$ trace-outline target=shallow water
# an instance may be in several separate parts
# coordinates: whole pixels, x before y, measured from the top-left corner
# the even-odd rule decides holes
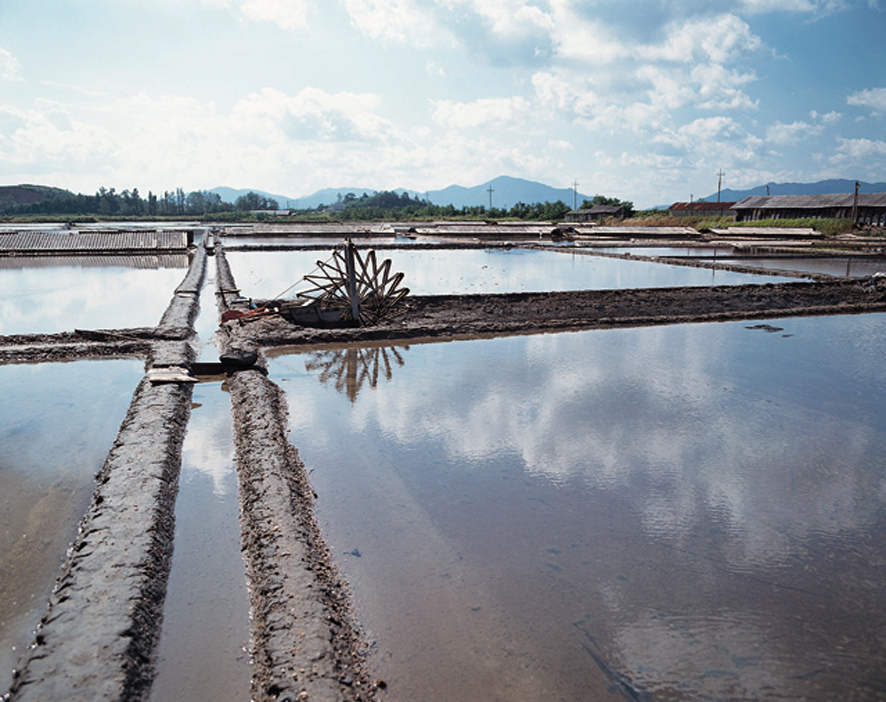
[[[110,265],[96,265],[94,259],[78,264],[62,259],[6,259],[0,271],[0,335],[31,333],[54,333],[82,328],[88,329],[101,328],[110,329],[157,325],[170,302],[174,288],[182,281],[188,264],[187,257],[180,256],[175,267],[161,267],[157,257],[131,257],[129,265],[122,265],[119,259],[109,259]]]
[[[182,472],[176,506],[176,526],[173,559],[164,608],[164,619],[158,651],[157,674],[151,693],[150,701],[206,700],[240,702],[249,699],[251,667],[249,661],[249,611],[244,564],[240,551],[237,475],[235,470],[229,397],[219,382],[198,384],[194,391],[194,405],[183,448]]]
[[[476,700],[614,699],[649,694],[654,699],[882,699],[886,693],[886,601],[881,594],[886,567],[886,364],[886,315],[866,315],[747,323],[689,325],[466,341],[386,349],[335,349],[273,357],[270,374],[287,391],[293,439],[312,474],[322,528],[353,591],[357,611],[373,643],[372,672],[388,682],[385,700],[447,699]]]
[[[747,266],[756,266],[768,268],[778,268],[789,270],[812,273],[821,273],[836,276],[859,277],[872,275],[878,272],[886,272],[886,258],[879,261],[863,260],[854,258],[834,259],[812,258],[735,259],[736,263]]]
[[[652,287],[721,285],[772,282],[784,282],[784,278],[743,274],[653,263],[547,251],[517,250],[394,250],[377,252],[380,259],[390,258],[393,270],[405,273],[403,284],[415,294],[493,293]],[[326,261],[330,254],[313,251],[308,252],[287,251],[272,253],[230,252],[226,255],[238,284],[246,297],[271,298],[279,296],[304,275],[315,271],[316,261]]]
[[[11,673],[25,647],[33,641],[33,631],[43,613],[66,552],[92,496],[95,478],[114,440],[135,389],[145,370],[140,360],[109,361],[0,366],[0,387],[4,396],[0,408],[0,602],[0,691],[5,691],[11,682]]]
[[[631,254],[640,256],[685,257],[718,257],[731,254],[733,247],[652,247],[630,246],[595,248],[593,250],[609,253],[622,254]]]

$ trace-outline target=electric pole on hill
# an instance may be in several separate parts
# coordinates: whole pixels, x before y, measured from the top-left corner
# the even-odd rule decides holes
[[[717,202],[719,203],[721,200],[721,189],[722,179],[726,174],[722,172],[722,169],[720,169],[717,175],[718,175],[718,193]]]
[[[491,185],[488,189],[489,197],[489,208],[491,212],[493,205],[492,195],[494,191],[494,190]]]
[[[577,188],[579,184],[576,180],[573,183],[574,197],[574,201],[573,210],[577,210]]]

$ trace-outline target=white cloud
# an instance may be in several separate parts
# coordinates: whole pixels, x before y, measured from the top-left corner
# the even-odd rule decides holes
[[[546,31],[552,30],[554,26],[554,21],[551,15],[535,5],[528,3],[524,0],[449,0],[444,4],[448,7],[462,7],[472,12],[488,24],[493,32],[501,36],[516,37],[534,33],[540,29]]]
[[[269,21],[279,25],[283,29],[290,30],[305,29],[308,25],[308,16],[309,8],[307,0],[240,0],[240,8],[244,15],[252,19]]]
[[[469,103],[460,103],[447,100],[433,101],[433,119],[436,123],[449,129],[464,129],[488,126],[501,126],[513,124],[523,119],[528,113],[530,109],[530,103],[520,96],[507,98],[485,98]]]
[[[630,48],[613,38],[614,30],[599,22],[593,21],[579,15],[573,11],[568,0],[552,0],[554,25],[550,28],[556,56],[569,61],[575,60],[594,65],[607,65],[630,55]]]
[[[745,54],[757,52],[763,48],[763,41],[752,32],[748,24],[734,15],[728,14],[716,17],[673,23],[666,28],[667,38],[663,43],[639,47],[639,54],[647,60],[680,63],[687,63],[698,60],[707,60],[717,63],[725,63]]]
[[[886,88],[876,88],[856,92],[847,96],[847,104],[852,105],[870,108],[873,113],[877,115],[886,113]]]
[[[810,111],[810,117],[814,120],[819,120],[822,124],[829,125],[836,124],[842,117],[841,113],[834,111],[829,112],[825,114],[820,114],[815,110]]]
[[[293,97],[278,90],[266,88],[247,97],[235,106],[232,117],[241,132],[261,136],[262,140],[277,142],[283,140],[304,141],[308,140],[331,141],[357,141],[377,137],[385,131],[385,123],[375,113],[380,104],[380,99],[377,95],[346,92],[331,94],[317,88],[305,88]]]
[[[821,134],[823,130],[822,125],[813,125],[801,121],[797,121],[790,124],[777,122],[766,129],[766,140],[771,143],[779,145],[792,145],[797,143],[810,136],[817,136]]]
[[[345,0],[345,7],[353,22],[360,32],[369,38],[385,42],[408,43],[420,46],[430,46],[440,44],[448,34],[435,18],[432,9],[413,0]]]
[[[758,14],[779,12],[812,13],[820,15],[829,14],[846,8],[847,4],[842,0],[743,0],[741,4],[743,10],[752,14]]]
[[[663,130],[652,138],[654,142],[666,144],[687,151],[709,148],[719,141],[733,139],[741,135],[741,130],[737,122],[731,118],[722,116],[706,118],[699,118],[674,130]]]
[[[205,4],[239,10],[247,19],[271,22],[286,30],[301,30],[307,28],[310,9],[308,0],[201,0]]]
[[[846,139],[839,139],[839,145],[837,151],[837,156],[840,161],[847,162],[851,164],[860,163],[864,163],[870,165],[872,161],[882,163],[886,158],[886,141],[872,140],[864,138]]]
[[[0,79],[5,80],[21,80],[20,71],[20,61],[7,50],[0,49]]]

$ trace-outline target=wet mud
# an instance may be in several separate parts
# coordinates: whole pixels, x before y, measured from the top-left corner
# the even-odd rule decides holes
[[[459,338],[581,330],[612,327],[773,318],[791,316],[809,316],[886,311],[886,280],[868,283],[832,279],[826,282],[795,282],[779,284],[618,290],[605,290],[473,295],[410,296],[398,316],[382,324],[372,327],[337,329],[315,329],[297,326],[276,315],[225,322],[223,329],[231,345],[284,346],[371,340],[398,340],[428,338]]]
[[[313,495],[304,466],[286,435],[286,410],[283,392],[258,369],[238,371],[228,380],[233,408],[237,469],[240,488],[243,554],[246,559],[253,627],[253,701],[306,699],[327,701],[372,699],[375,684],[370,682],[362,664],[363,644],[354,625],[345,587],[337,572],[313,516]]]

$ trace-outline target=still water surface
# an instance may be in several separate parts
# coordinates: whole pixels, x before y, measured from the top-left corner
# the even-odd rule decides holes
[[[25,258],[5,259],[0,268],[0,335],[35,333],[56,333],[76,329],[150,327],[158,324],[172,297],[172,292],[181,281],[187,269],[188,259],[184,255],[176,258],[134,257],[127,259],[112,258],[98,263],[112,264],[95,266],[95,259],[77,264],[63,259]],[[161,263],[170,263],[175,267],[161,267]]]
[[[120,360],[112,361],[0,366],[0,387],[4,396],[0,406],[0,599],[0,692],[10,687],[12,671],[25,647],[33,641],[33,630],[43,614],[66,551],[89,504],[94,486],[94,479],[112,445],[134,391],[144,372],[143,360]]]
[[[272,358],[271,375],[287,391],[293,440],[311,472],[322,527],[354,594],[357,610],[373,644],[373,673],[389,682],[385,700],[639,699],[645,693],[653,699],[884,699],[886,659],[886,424],[886,315],[785,319],[756,329],[754,323],[705,324],[533,336],[390,348],[327,349]]]
[[[441,294],[535,292],[569,290],[718,285],[773,282],[784,282],[784,278],[666,265],[652,262],[634,261],[548,251],[516,250],[393,250],[376,252],[380,259],[391,258],[393,271],[405,272],[403,284],[415,294]],[[287,251],[272,253],[228,252],[227,256],[238,284],[246,296],[259,298],[276,297],[315,268],[317,260],[326,260],[330,254],[313,251]]]
[[[241,702],[249,699],[251,670],[249,662],[249,610],[244,565],[240,550],[237,476],[235,470],[229,395],[223,391],[221,381],[195,385],[192,413],[183,447],[182,471],[176,506],[175,546],[164,607],[164,618],[158,652],[157,675],[151,690],[151,702],[202,700]]]

